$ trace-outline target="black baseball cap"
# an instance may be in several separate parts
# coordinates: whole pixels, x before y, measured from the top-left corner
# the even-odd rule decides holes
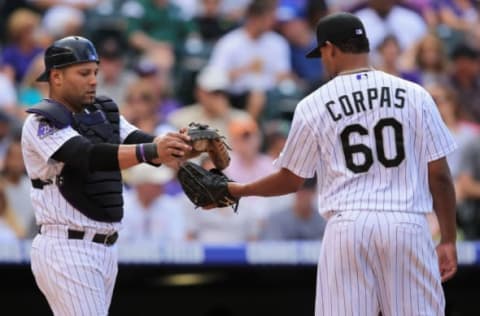
[[[369,43],[363,23],[358,17],[352,14],[343,12],[328,15],[320,19],[316,28],[317,46],[306,55],[307,58],[321,58],[320,48],[328,41],[335,45],[344,43],[351,39],[357,39],[357,44],[365,48],[368,53],[369,49]]]
[[[40,82],[48,80],[51,69],[58,69],[67,67],[76,64],[90,62],[94,62],[99,63],[99,58],[92,42],[84,37],[76,36],[69,36],[55,41],[52,45],[47,48],[44,56],[45,70],[36,80]]]

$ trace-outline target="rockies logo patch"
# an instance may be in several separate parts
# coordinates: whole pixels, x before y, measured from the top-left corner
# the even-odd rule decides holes
[[[42,121],[41,123],[40,121],[39,127],[37,132],[37,136],[42,139],[49,135],[53,134],[54,132],[58,130],[53,126],[51,126],[48,122],[44,121]]]

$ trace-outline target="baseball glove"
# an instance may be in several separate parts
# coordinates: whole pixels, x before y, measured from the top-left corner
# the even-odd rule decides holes
[[[192,151],[187,158],[194,158],[203,152],[207,152],[216,169],[221,170],[225,169],[230,164],[230,158],[228,150],[232,150],[224,140],[225,136],[220,135],[217,130],[212,128],[205,124],[195,123],[191,122],[189,125],[187,132],[191,139]]]
[[[194,163],[190,162],[185,162],[180,167],[177,176],[180,183],[187,197],[198,207],[221,207],[232,206],[232,207],[236,213],[237,211],[239,199],[232,196],[228,190],[227,184],[232,181],[220,171],[216,169],[212,169],[209,171]]]

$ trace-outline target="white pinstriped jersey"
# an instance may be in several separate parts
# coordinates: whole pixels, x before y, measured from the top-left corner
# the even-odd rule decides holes
[[[26,119],[23,126],[22,137],[22,149],[27,172],[31,179],[43,179],[41,180],[53,179],[60,173],[63,167],[63,163],[50,158],[63,144],[73,137],[79,136],[79,133],[70,126],[59,130],[47,124],[40,121],[38,116],[34,114],[30,114]],[[70,205],[61,194],[56,185],[47,185],[41,190],[32,188],[31,195],[32,203],[35,209],[36,220],[38,225],[52,224],[65,225],[73,229],[91,228],[100,233],[107,233],[120,229],[120,223],[108,223],[96,221],[87,217]],[[128,135],[138,129],[120,116],[120,141],[123,142]]]
[[[433,100],[427,92],[420,86],[377,70],[339,75],[302,100],[296,108],[291,130],[286,145],[276,162],[277,166],[286,168],[302,177],[311,177],[318,171],[319,199],[319,212],[324,213],[331,210],[347,211],[352,210],[391,211],[426,213],[432,211],[432,199],[428,185],[428,162],[444,157],[456,148],[454,139],[444,124]]]

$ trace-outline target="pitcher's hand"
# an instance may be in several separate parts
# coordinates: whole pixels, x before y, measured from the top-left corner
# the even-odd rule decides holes
[[[442,282],[446,281],[453,277],[457,270],[457,257],[456,246],[454,242],[441,242],[436,248],[438,258],[439,266],[441,277]]]

